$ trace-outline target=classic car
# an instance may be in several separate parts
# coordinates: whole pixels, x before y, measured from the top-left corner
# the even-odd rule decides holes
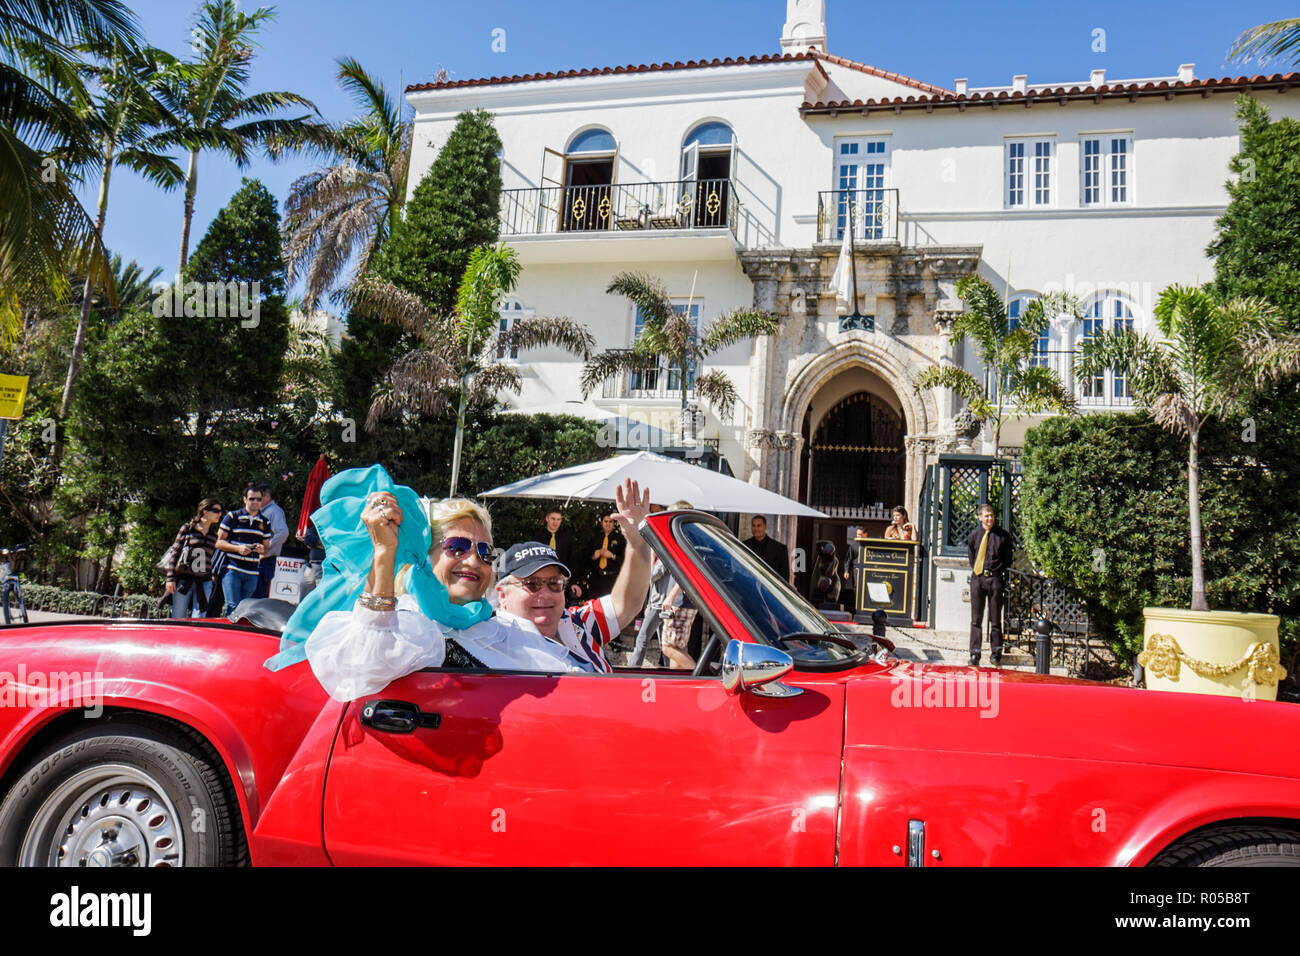
[[[610,676],[434,668],[413,673],[348,704],[330,700],[305,662],[274,672],[263,666],[281,638],[276,629],[220,622],[87,621],[0,629],[0,861],[7,865],[93,866],[435,864],[848,864],[882,866],[1300,864],[1300,710],[1290,704],[1139,690],[1026,673],[900,661],[834,627],[711,516],[682,510],[647,517],[642,532],[700,608],[708,640],[695,671],[619,668]]]

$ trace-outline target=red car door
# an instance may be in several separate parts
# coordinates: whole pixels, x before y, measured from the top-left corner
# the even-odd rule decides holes
[[[726,692],[717,678],[643,670],[604,676],[429,670],[398,679],[382,692],[349,704],[334,747],[324,793],[324,837],[327,851],[335,864],[833,864],[844,716],[842,683],[806,683],[802,695],[781,699]],[[416,729],[402,734],[376,726],[392,709],[419,714]],[[400,702],[387,708],[365,709],[379,699]]]

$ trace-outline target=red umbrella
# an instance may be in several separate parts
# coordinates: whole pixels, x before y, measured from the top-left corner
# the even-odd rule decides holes
[[[330,470],[323,454],[318,459],[308,476],[304,498],[300,512],[296,534],[300,537],[305,535],[311,514],[320,507],[320,490],[325,481],[330,477]]]

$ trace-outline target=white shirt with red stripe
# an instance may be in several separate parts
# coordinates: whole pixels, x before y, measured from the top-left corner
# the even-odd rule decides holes
[[[605,596],[566,609],[558,624],[556,639],[575,657],[595,673],[612,673],[612,668],[604,655],[604,648],[618,635],[620,628],[612,596]],[[535,625],[527,619],[510,614],[499,607],[494,618],[502,623],[541,635]]]

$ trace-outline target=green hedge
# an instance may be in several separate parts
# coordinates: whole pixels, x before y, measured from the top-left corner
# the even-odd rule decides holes
[[[1024,483],[1021,490],[1022,528],[1031,559],[1040,571],[1083,593],[1095,626],[1128,661],[1142,648],[1143,606],[1189,606],[1191,593],[1185,442],[1163,431],[1144,414],[1092,414],[1050,419],[1028,432],[1024,448]],[[1202,435],[1201,500],[1208,599],[1212,607],[1225,610],[1273,612],[1282,616],[1283,661],[1293,665],[1300,628],[1300,491],[1292,458],[1300,403],[1291,395],[1257,417],[1254,442],[1244,443],[1241,423],[1211,424]]]

